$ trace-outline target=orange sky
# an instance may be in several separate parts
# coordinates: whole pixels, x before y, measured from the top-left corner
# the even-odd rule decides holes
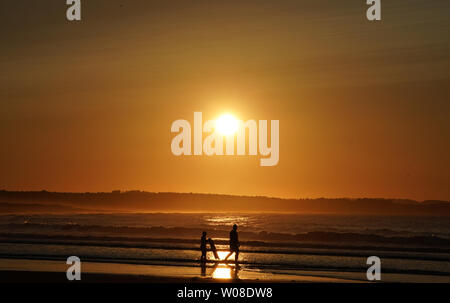
[[[0,12],[2,42],[0,48],[0,188],[13,190],[102,191],[136,189],[151,191],[201,192],[290,197],[375,197],[450,200],[450,95],[449,88],[450,54],[449,1],[407,1],[383,2],[382,21],[375,23],[365,20],[366,1],[267,1],[172,1],[83,1],[82,22],[69,23],[65,19],[65,1],[17,1],[2,1]],[[193,126],[193,111],[202,111],[206,121],[224,112],[233,112],[239,119],[280,120],[280,161],[276,167],[259,167],[259,157],[174,157],[171,152],[171,123],[178,119],[188,119]]]

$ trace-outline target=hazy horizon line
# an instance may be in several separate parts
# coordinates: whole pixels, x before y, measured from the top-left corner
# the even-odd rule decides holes
[[[379,197],[309,197],[283,197],[260,195],[239,194],[219,193],[197,192],[155,191],[137,190],[139,189],[129,190],[125,190],[97,191],[54,191],[45,189],[37,190],[16,190],[0,189],[0,192],[32,192],[37,193],[42,192],[62,194],[113,194],[115,193],[120,194],[136,192],[142,193],[155,194],[175,194],[186,195],[190,194],[195,195],[210,195],[223,196],[238,197],[261,198],[273,199],[286,200],[321,200],[319,199],[336,200],[342,199],[351,200],[361,200],[363,199],[372,200],[411,201],[420,203],[428,201],[434,201],[445,202],[450,203],[450,200],[433,199],[417,200],[409,198],[401,198]]]

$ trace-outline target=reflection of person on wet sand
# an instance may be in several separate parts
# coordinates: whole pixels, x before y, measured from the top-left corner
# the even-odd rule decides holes
[[[236,264],[238,263],[239,249],[240,244],[239,243],[237,229],[237,225],[235,224],[234,223],[233,228],[230,232],[230,253],[226,256],[224,260],[227,260],[233,253],[234,251],[235,255],[235,260]]]
[[[231,271],[233,279],[238,280],[239,278],[239,268],[241,267],[237,266],[233,268],[231,268]]]
[[[201,262],[200,266],[201,268],[201,276],[204,276],[202,277],[206,276],[206,262]]]
[[[222,263],[215,262],[214,266],[212,267],[211,274],[212,277],[218,279],[230,279],[239,280],[239,266],[232,266]],[[227,269],[229,274],[229,275],[226,273],[216,274],[217,269]],[[206,276],[203,273],[203,268],[202,271],[202,276]],[[205,266],[205,273],[206,271],[206,264]]]
[[[202,233],[201,242],[201,246],[200,244],[201,252],[202,252],[201,259],[202,261],[206,261],[207,246],[207,242],[206,237],[207,233],[205,231]]]

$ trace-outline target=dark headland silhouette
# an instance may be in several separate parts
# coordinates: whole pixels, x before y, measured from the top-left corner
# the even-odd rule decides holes
[[[92,193],[70,193],[39,191],[12,191],[0,190],[0,213],[33,212],[93,212],[97,211],[120,212],[277,212],[300,213],[329,214],[366,214],[389,215],[421,215],[450,216],[450,202],[429,200],[421,202],[403,199],[383,199],[365,198],[357,199],[341,198],[331,199],[327,198],[309,199],[287,199],[253,196],[240,196],[213,194],[181,193],[157,193],[141,191],[119,191]]]

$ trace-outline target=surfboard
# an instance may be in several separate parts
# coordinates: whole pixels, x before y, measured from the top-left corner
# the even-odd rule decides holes
[[[219,260],[219,256],[215,245],[213,240],[211,239],[209,239],[209,243],[214,256],[216,260]]]

